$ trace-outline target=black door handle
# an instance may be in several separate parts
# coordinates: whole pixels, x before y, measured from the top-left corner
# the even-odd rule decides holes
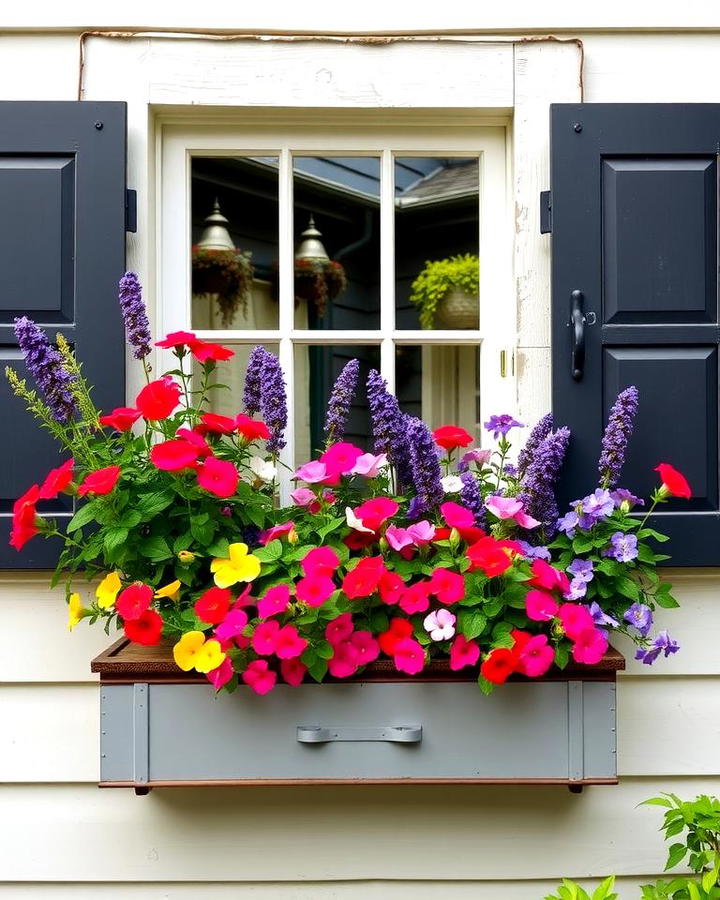
[[[571,363],[572,378],[577,381],[581,380],[584,374],[585,354],[585,324],[586,320],[583,309],[584,303],[584,294],[577,289],[571,292],[571,318],[570,325],[572,329],[571,340],[572,344]]]

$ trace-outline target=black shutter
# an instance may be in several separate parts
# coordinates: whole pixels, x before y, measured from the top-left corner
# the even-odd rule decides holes
[[[568,424],[574,433],[562,492],[566,501],[585,495],[595,483],[599,443],[606,415],[618,391],[633,383],[640,391],[640,410],[621,484],[646,498],[658,483],[655,464],[668,461],[686,475],[693,490],[693,500],[671,500],[654,519],[656,527],[672,536],[670,565],[720,565],[720,518],[718,489],[718,156],[720,152],[720,105],[696,104],[559,104],[551,109],[553,354],[553,407],[557,422]],[[576,356],[577,377],[573,377],[572,350],[575,328],[570,325],[573,299],[584,317],[585,359]]]
[[[122,323],[117,302],[117,283],[124,270],[125,238],[126,104],[117,102],[2,102],[0,106],[0,423],[0,568],[53,568],[59,547],[36,537],[19,552],[8,546],[13,500],[63,459],[53,441],[27,413],[21,400],[13,396],[3,374],[7,364],[26,374],[13,332],[13,319],[25,314],[46,328],[51,338],[59,331],[73,344],[90,382],[94,384],[96,405],[105,409],[124,404],[124,347]],[[72,513],[71,504],[58,500],[37,508],[62,520]]]

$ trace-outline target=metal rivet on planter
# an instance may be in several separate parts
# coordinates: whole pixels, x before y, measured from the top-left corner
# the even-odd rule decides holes
[[[580,123],[574,123],[573,128],[573,130],[577,133],[578,133],[582,132],[583,128],[582,124]]]
[[[101,121],[96,121],[94,124],[95,129],[98,130],[102,130],[105,124]]]

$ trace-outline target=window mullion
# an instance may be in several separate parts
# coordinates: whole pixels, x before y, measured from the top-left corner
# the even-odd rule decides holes
[[[384,148],[381,155],[381,196],[380,219],[380,318],[381,344],[381,373],[386,380],[390,391],[395,392],[395,349],[392,335],[395,327],[395,285],[394,232],[394,161],[392,151]]]
[[[295,432],[294,412],[295,408],[294,359],[294,344],[291,336],[294,325],[294,261],[293,202],[293,181],[292,158],[288,148],[284,148],[280,151],[278,196],[279,202],[279,346],[279,359],[285,375],[288,396],[287,425],[285,436],[286,445],[279,455],[281,460],[292,472],[295,462]],[[279,475],[281,505],[290,504],[290,482],[288,470],[282,470]]]

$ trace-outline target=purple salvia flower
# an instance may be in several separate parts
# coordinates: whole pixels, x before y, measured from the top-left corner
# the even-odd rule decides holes
[[[616,532],[611,538],[610,547],[604,554],[621,563],[626,563],[635,560],[638,556],[638,546],[637,537],[632,534],[626,534],[622,532]]]
[[[537,449],[542,442],[550,433],[553,427],[553,417],[552,413],[548,413],[532,428],[525,445],[518,455],[518,473],[521,478],[524,475],[533,459]]]
[[[598,466],[600,477],[600,483],[604,488],[616,486],[625,460],[627,444],[633,430],[633,426],[638,407],[638,391],[636,387],[630,386],[619,394],[610,412],[607,425],[602,438],[602,450]]]
[[[481,528],[485,528],[485,507],[475,475],[468,471],[460,475],[463,485],[460,495],[460,503],[472,512],[475,518],[475,525]]]
[[[497,441],[501,434],[504,438],[510,430],[515,427],[524,427],[523,424],[517,421],[509,414],[503,414],[499,415],[492,415],[488,421],[484,424],[484,428],[493,434],[493,438]]]
[[[67,423],[77,412],[76,402],[70,387],[75,379],[64,367],[62,355],[51,346],[44,331],[27,317],[15,318],[15,334],[27,367],[54,418],[61,423]]]
[[[653,623],[652,611],[647,605],[636,602],[632,604],[623,616],[624,621],[636,629],[642,637],[646,638]]]
[[[247,364],[244,387],[243,401],[246,413],[251,416],[255,415],[261,409],[261,389],[262,369],[268,352],[262,345],[256,345],[251,352]]]
[[[279,361],[273,354],[265,351],[261,372],[262,391],[261,396],[261,408],[263,420],[272,434],[266,443],[267,450],[272,454],[278,453],[286,444],[284,437],[284,432],[287,425],[287,398],[284,377]]]
[[[412,477],[410,451],[407,438],[405,417],[400,409],[396,398],[388,392],[385,381],[375,369],[369,372],[367,383],[367,396],[371,416],[374,441],[374,450],[376,454],[385,453],[395,469],[397,481],[397,490],[400,491],[412,484]]]
[[[120,279],[118,296],[125,327],[127,342],[134,348],[133,355],[135,359],[142,359],[151,352],[151,333],[145,305],[142,298],[142,288],[136,272],[128,271]]]
[[[536,448],[533,458],[522,480],[522,493],[520,497],[523,501],[525,511],[543,524],[546,532],[550,536],[554,533],[559,513],[554,493],[554,489],[566,452],[570,436],[569,429],[564,427],[547,435]]]
[[[350,409],[355,393],[359,372],[359,363],[358,359],[352,359],[343,368],[333,386],[328,403],[325,424],[325,428],[328,444],[336,442],[343,436]]]
[[[415,503],[411,505],[412,517],[427,514],[436,508],[443,501],[444,493],[441,481],[442,475],[440,463],[437,454],[437,448],[431,432],[422,421],[414,417],[406,416],[407,426],[407,440],[409,445],[412,470],[412,481],[416,492]]]

